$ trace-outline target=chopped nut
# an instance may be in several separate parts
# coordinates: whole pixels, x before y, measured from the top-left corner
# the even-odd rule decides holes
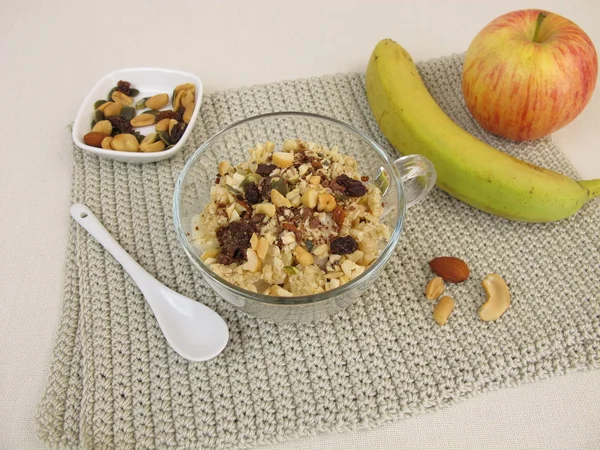
[[[334,278],[329,281],[325,283],[326,291],[328,291],[336,288],[340,286],[340,280],[336,278]]]
[[[317,256],[321,256],[325,255],[328,251],[328,245],[326,244],[321,244],[313,249],[312,252],[313,254]]]
[[[258,256],[255,250],[248,248],[246,252],[247,262],[242,265],[243,269],[248,271],[255,272],[259,270],[262,266],[261,261]]]
[[[276,189],[272,189],[271,192],[271,200],[275,207],[287,207],[287,208],[291,207],[291,204],[289,200],[278,191]]]
[[[294,161],[294,154],[291,152],[275,152],[272,157],[272,161],[274,165],[280,168],[286,168],[292,166]]]
[[[258,235],[255,233],[253,233],[251,238],[250,240],[251,248],[254,250],[256,250],[258,246],[259,239],[260,239]]]
[[[327,193],[319,193],[318,196],[318,203],[317,207],[318,211],[332,212],[336,208],[337,204],[335,198],[331,195]]]
[[[297,259],[298,263],[305,267],[310,265],[313,264],[314,260],[313,256],[306,250],[302,247],[300,246],[296,246],[294,250],[294,255]]]
[[[345,275],[349,278],[351,278],[352,272],[352,270],[356,268],[358,266],[354,262],[348,259],[347,259],[341,264],[341,268]]]
[[[321,177],[319,176],[311,176],[308,180],[310,184],[315,185],[316,185],[320,184],[321,180]]]
[[[228,173],[230,167],[230,163],[227,161],[223,161],[221,162],[220,162],[218,167],[220,176],[223,176]]]
[[[256,251],[258,256],[261,260],[264,260],[268,252],[270,246],[268,241],[266,238],[262,237],[259,240]]]
[[[356,250],[355,252],[346,256],[348,259],[356,263],[363,259],[364,254],[363,253],[361,250]]]
[[[288,244],[295,243],[296,241],[295,235],[293,232],[289,232],[289,231],[285,233],[282,233],[281,238],[282,243],[284,244]]]
[[[301,200],[302,204],[307,207],[313,209],[317,206],[318,201],[318,197],[319,195],[317,191],[313,189],[309,189],[311,190],[308,190],[302,195]]]
[[[275,146],[274,142],[270,141],[267,141],[265,144],[265,148],[267,152],[273,152]]]
[[[204,252],[201,256],[201,260],[205,262],[209,258],[215,258],[219,253],[219,249],[217,248],[213,248]]]
[[[279,256],[281,252],[278,246],[276,245],[270,245],[268,250],[267,253],[268,256]]]
[[[264,214],[269,217],[274,217],[276,212],[276,206],[270,203],[260,203],[262,204],[257,204],[255,207],[255,212]]]
[[[293,295],[292,293],[281,287],[277,285],[271,287],[270,294],[273,295],[281,297],[292,297]]]

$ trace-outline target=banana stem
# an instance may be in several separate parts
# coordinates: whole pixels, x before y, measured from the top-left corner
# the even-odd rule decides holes
[[[598,197],[600,197],[600,179],[596,179],[592,180],[587,180],[579,181],[578,183],[588,191],[588,198],[590,199]]]
[[[537,43],[542,23],[547,16],[546,12],[541,11],[538,16],[536,21],[536,25],[533,38],[533,42]]]

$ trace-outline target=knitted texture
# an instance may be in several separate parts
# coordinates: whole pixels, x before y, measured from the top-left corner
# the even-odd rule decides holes
[[[401,241],[377,283],[351,307],[323,322],[299,325],[278,325],[252,319],[216,296],[190,264],[176,238],[172,218],[173,185],[186,160],[203,141],[230,123],[262,112],[297,110],[323,114],[351,123],[376,139],[392,155],[396,155],[375,124],[368,107],[362,74],[346,74],[278,83],[205,95],[199,120],[183,152],[162,163],[130,165],[99,158],[75,148],[72,201],[86,203],[133,258],[166,285],[215,309],[230,326],[230,341],[223,354],[208,362],[192,364],[169,348],[140,292],[118,264],[87,232],[72,222],[66,270],[64,303],[49,382],[37,416],[41,438],[53,447],[114,448],[241,448],[317,433],[370,427],[456,402],[478,393],[598,366],[600,351],[600,204],[591,201],[573,218],[550,224],[519,224],[480,212],[436,189],[426,200],[409,211]],[[423,62],[418,67],[430,92],[454,121],[479,138],[517,157],[575,177],[575,172],[550,138],[528,143],[510,142],[484,132],[466,111],[460,89],[461,55]],[[454,255],[468,261],[472,274],[467,282],[447,288],[457,303],[449,322],[442,328],[432,320],[433,303],[423,297],[424,285],[432,276],[426,262],[439,255]],[[479,282],[490,271],[503,275],[511,287],[512,305],[505,315],[493,323],[482,323],[475,311],[486,298]]]

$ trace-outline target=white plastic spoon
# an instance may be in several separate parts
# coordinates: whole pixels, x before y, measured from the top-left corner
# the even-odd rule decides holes
[[[221,317],[209,307],[175,292],[158,281],[145,270],[123,249],[95,216],[89,208],[82,204],[74,204],[70,210],[71,216],[105,248],[123,267],[140,289],[150,306],[167,341],[174,350],[183,357],[192,361],[205,361],[215,357],[225,348],[229,338],[229,331],[227,325]]]

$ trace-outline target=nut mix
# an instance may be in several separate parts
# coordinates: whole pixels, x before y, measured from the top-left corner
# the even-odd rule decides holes
[[[355,159],[341,153],[337,147],[328,148],[320,145],[299,140],[286,140],[281,150],[276,150],[273,142],[257,144],[250,152],[250,160],[235,166],[224,160],[219,163],[214,185],[210,191],[210,199],[201,213],[193,218],[193,243],[203,251],[202,260],[218,275],[231,283],[253,292],[282,297],[314,294],[334,289],[361,275],[377,257],[390,236],[390,229],[380,221],[383,211],[381,191],[374,183],[366,184],[367,176],[361,179]]]
[[[132,152],[157,152],[169,149],[179,142],[185,131],[191,119],[195,106],[195,84],[187,83],[176,86],[171,97],[166,92],[135,100],[140,94],[138,90],[131,87],[131,83],[121,80],[108,94],[106,99],[97,100],[94,104],[94,115],[91,125],[91,131],[84,136],[84,143],[91,146],[110,150]],[[155,132],[145,136],[134,129],[143,127],[155,125]],[[170,110],[161,110],[168,106],[170,100],[174,108]]]

